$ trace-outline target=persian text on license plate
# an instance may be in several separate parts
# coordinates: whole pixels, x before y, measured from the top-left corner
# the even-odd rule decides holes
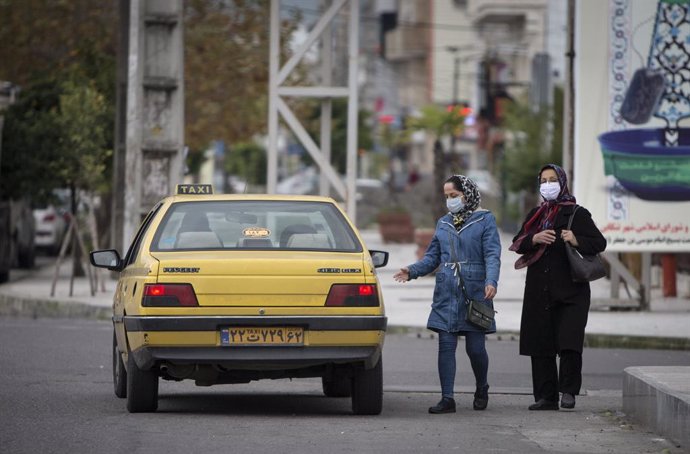
[[[242,345],[304,345],[304,337],[303,328],[295,327],[230,327],[221,329],[220,335],[221,339],[221,345],[225,346]]]

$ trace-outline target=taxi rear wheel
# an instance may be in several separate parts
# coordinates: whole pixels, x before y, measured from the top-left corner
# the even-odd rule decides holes
[[[155,370],[143,370],[139,368],[134,360],[134,355],[130,352],[127,362],[127,408],[130,413],[149,412],[153,412],[157,409],[158,401],[158,376]]]
[[[325,397],[351,397],[352,380],[348,377],[343,377],[335,375],[331,377],[322,377],[322,386]]]
[[[352,405],[353,413],[359,415],[377,415],[381,413],[382,409],[383,394],[382,359],[381,357],[374,368],[367,370],[363,368],[355,370],[352,386]]]
[[[115,395],[120,398],[124,398],[127,397],[127,375],[121,353],[118,348],[115,334],[113,331],[113,348],[112,352],[113,372],[113,382]]]

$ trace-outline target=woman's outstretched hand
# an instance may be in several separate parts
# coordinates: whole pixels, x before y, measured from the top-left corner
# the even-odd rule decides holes
[[[393,278],[398,282],[407,282],[409,279],[409,271],[408,267],[403,267],[397,272],[393,275]]]

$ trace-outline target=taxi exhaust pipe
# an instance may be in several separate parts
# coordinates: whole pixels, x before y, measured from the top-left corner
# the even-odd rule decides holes
[[[166,375],[176,380],[180,380],[192,377],[196,371],[196,367],[193,365],[179,365],[171,364],[164,362],[159,365],[159,370],[162,375]]]

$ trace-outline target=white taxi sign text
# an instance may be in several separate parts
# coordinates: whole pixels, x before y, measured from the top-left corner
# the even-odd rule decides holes
[[[176,187],[176,194],[181,195],[208,195],[213,194],[213,188],[211,184],[178,184]]]

